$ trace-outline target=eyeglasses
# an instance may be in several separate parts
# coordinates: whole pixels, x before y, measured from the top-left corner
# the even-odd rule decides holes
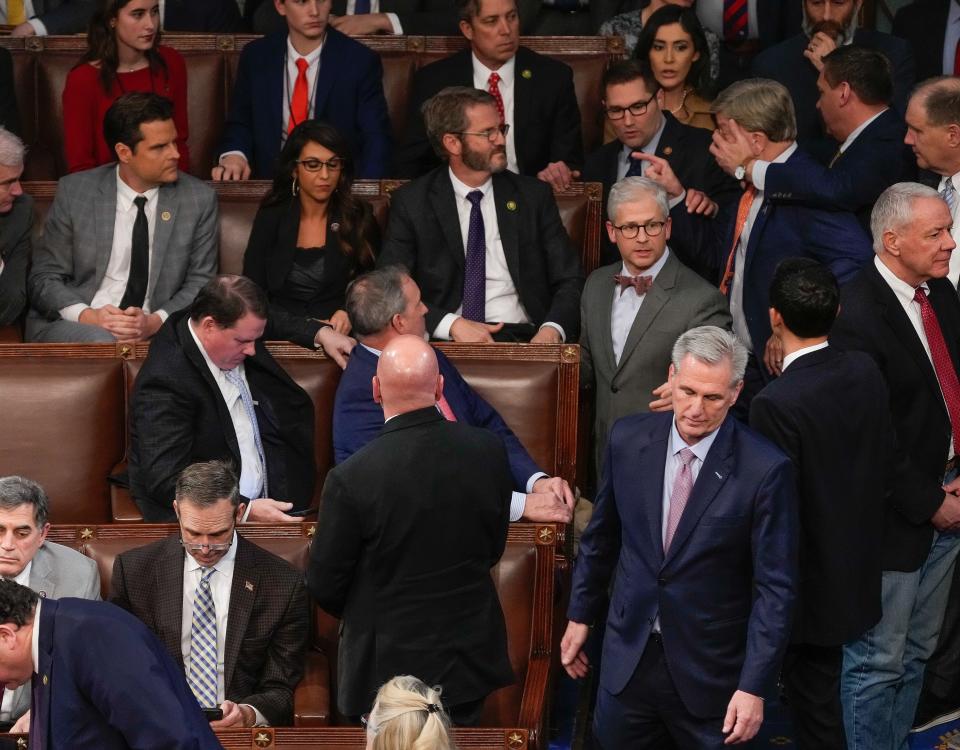
[[[326,161],[314,158],[299,160],[295,162],[303,167],[307,172],[319,172],[325,167],[331,172],[338,172],[343,168],[344,160],[338,157],[334,157]]]
[[[642,227],[647,237],[654,237],[660,235],[666,223],[665,221],[652,220],[642,224],[630,223],[619,226],[611,223],[612,227],[620,232],[623,237],[627,239],[633,239],[637,237]]]
[[[213,553],[226,552],[232,546],[233,538],[229,543],[211,544],[202,544],[187,542],[181,536],[180,542],[184,549],[191,553],[204,553],[202,552]]]
[[[628,110],[632,116],[640,116],[645,114],[651,102],[656,98],[657,94],[655,93],[645,101],[639,101],[624,107],[609,107],[605,108],[605,113],[608,119],[613,120],[617,120],[622,119]]]
[[[500,125],[483,131],[461,131],[454,134],[459,135],[473,135],[486,137],[491,142],[495,142],[498,135],[502,135],[505,139],[509,131],[510,126],[507,122]]]

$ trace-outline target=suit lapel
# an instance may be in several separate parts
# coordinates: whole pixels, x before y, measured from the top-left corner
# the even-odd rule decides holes
[[[267,269],[268,289],[277,290],[281,289],[293,265],[299,232],[300,216],[299,203],[293,200],[280,221],[273,253]],[[328,228],[328,242],[331,235]]]
[[[38,648],[38,661],[35,672],[38,676],[38,681],[32,684],[30,736],[38,740],[35,744],[41,748],[50,748],[52,744],[49,724],[50,714],[50,700],[53,678],[53,646],[56,614],[59,606],[57,600],[44,600],[40,606],[39,618],[35,618],[34,627],[39,627]]]
[[[161,270],[174,225],[178,219],[179,205],[179,192],[174,184],[167,184],[160,187],[158,193],[158,199],[154,223],[154,228],[147,294],[151,299]]]
[[[514,75],[514,111],[513,115],[516,132],[515,138],[519,173],[524,174],[525,165],[523,161],[523,155],[532,152],[524,138],[526,134],[530,133],[539,138],[541,134],[530,131],[530,113],[534,107],[539,106],[536,76],[523,77],[522,72],[529,69],[529,60],[524,48],[520,47],[515,58]]]
[[[510,275],[517,290],[521,290],[519,232],[519,214],[522,209],[522,198],[516,190],[511,178],[501,173],[493,176],[493,198],[496,211],[499,233],[502,247]],[[513,210],[508,209],[507,205],[514,205]]]
[[[116,221],[117,195],[117,174],[116,169],[104,169],[100,176],[99,194],[94,206],[96,246],[93,250],[96,254],[96,286],[98,289],[103,280],[112,250],[114,237],[114,229]]]
[[[596,325],[591,326],[592,330],[598,331],[600,335],[591,338],[599,349],[598,355],[607,363],[610,372],[617,370],[612,341],[612,321],[613,295],[617,294],[615,283],[606,283],[606,279],[602,279],[605,283],[601,284],[596,299],[584,300],[588,303],[584,305],[586,313],[596,321]],[[609,265],[609,281],[613,282],[611,277],[620,271],[622,263]]]
[[[650,326],[670,298],[670,291],[675,286],[677,271],[677,262],[671,252],[661,270],[657,275],[654,285],[649,289],[636,315],[626,340],[619,364],[616,369],[616,373],[620,372]]]
[[[656,563],[663,561],[663,501],[664,469],[669,443],[669,438],[672,420],[663,420],[664,427],[651,436],[651,441],[641,449],[636,465],[635,477],[646,496],[644,512],[647,518],[651,545],[650,549],[654,551]]]
[[[256,597],[259,581],[259,575],[252,559],[254,551],[251,544],[238,535],[237,540],[237,551],[235,560],[228,619],[224,659],[224,679],[225,691],[229,691],[236,665],[241,644],[246,633]]]
[[[158,559],[153,587],[153,594],[155,598],[154,609],[159,638],[180,667],[184,667],[182,652],[183,594],[184,558],[185,554],[178,538],[171,537],[164,546]]]
[[[334,60],[343,53],[340,33],[328,26],[326,33],[326,37],[320,57],[320,67],[316,76],[314,98],[313,117],[319,119],[321,114],[325,111],[325,106],[332,89],[334,83],[338,76],[324,70],[324,66],[334,66]]]
[[[42,597],[57,598],[56,583],[49,560],[49,554],[42,545],[38,550],[32,561],[29,582],[30,588]]]
[[[445,245],[453,255],[462,277],[465,264],[465,250],[459,222],[456,200],[448,170],[443,168],[435,171],[433,181],[429,189],[430,199],[430,204],[444,237]]]

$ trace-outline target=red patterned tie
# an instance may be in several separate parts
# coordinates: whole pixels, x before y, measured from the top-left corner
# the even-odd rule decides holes
[[[739,41],[746,38],[748,30],[748,0],[724,0],[723,21],[723,31],[725,41],[732,42]]]
[[[922,287],[916,289],[914,299],[920,306],[922,321],[935,370],[951,422],[954,450],[960,447],[960,383],[933,307]]]
[[[505,124],[505,112],[503,100],[499,88],[498,84],[501,79],[499,75],[495,72],[492,72],[489,77],[488,82],[488,87],[489,93],[493,96],[496,101],[496,105],[499,115],[501,124]]]
[[[743,194],[740,200],[737,213],[732,245],[728,257],[724,273],[719,288],[722,294],[727,294],[734,275],[735,267],[735,260],[738,243],[756,195],[756,190],[753,185],[749,185]]]
[[[307,119],[309,115],[309,98],[306,72],[309,66],[308,61],[304,58],[298,58],[296,62],[298,73],[294,88],[290,106],[288,129],[288,134],[298,125]]]
[[[455,422],[458,421],[456,416],[445,397],[442,394],[440,398],[437,402],[437,407],[447,421]]]

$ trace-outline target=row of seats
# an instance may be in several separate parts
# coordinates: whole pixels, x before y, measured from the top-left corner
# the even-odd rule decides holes
[[[15,88],[19,106],[23,139],[29,148],[24,180],[52,180],[66,173],[63,139],[62,93],[68,73],[86,51],[86,39],[81,36],[20,38],[0,37],[0,44],[13,52]],[[219,154],[218,148],[242,47],[258,37],[242,35],[190,35],[166,34],[163,42],[183,53],[188,70],[191,173],[207,178]],[[621,37],[527,37],[520,42],[532,49],[567,63],[573,70],[576,93],[581,113],[584,146],[588,152],[602,144],[603,124],[600,104],[602,75],[611,62],[622,57],[623,45]],[[383,62],[383,85],[395,139],[399,142],[405,129],[413,73],[419,68],[467,46],[464,37],[414,37],[370,36],[357,39],[379,53]]]

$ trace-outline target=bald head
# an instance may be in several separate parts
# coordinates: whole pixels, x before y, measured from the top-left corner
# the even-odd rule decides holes
[[[396,338],[386,346],[380,357],[377,369],[377,375],[373,381],[374,399],[383,405],[385,419],[401,414],[435,405],[442,391],[442,381],[435,352],[422,338],[412,335],[403,335]]]

